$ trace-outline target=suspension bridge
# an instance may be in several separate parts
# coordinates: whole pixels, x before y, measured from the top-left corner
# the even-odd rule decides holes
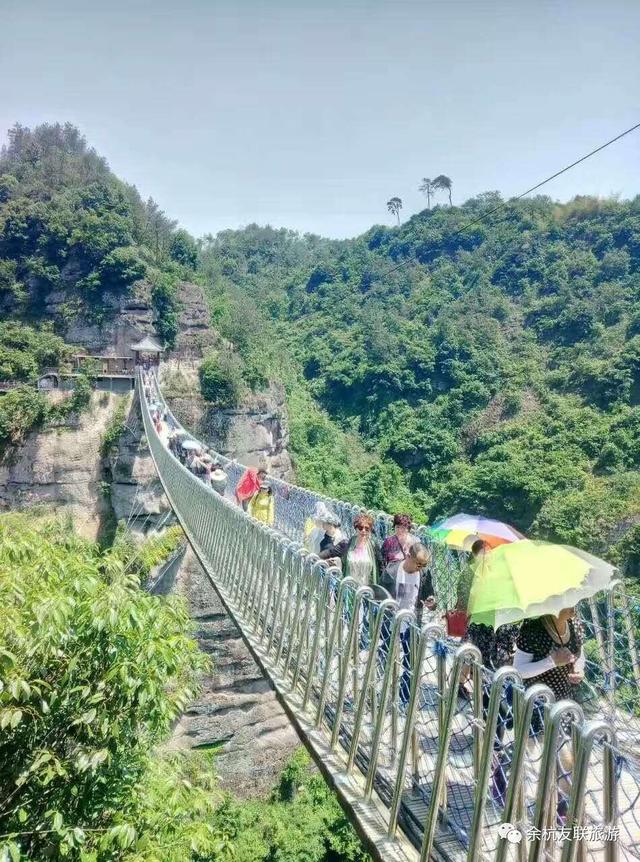
[[[353,517],[363,509],[272,479],[276,498],[274,526],[262,525],[190,472],[168,449],[166,427],[181,428],[166,403],[155,375],[151,375],[150,399],[139,377],[137,385],[146,438],[157,473],[171,506],[204,569],[259,664],[272,683],[289,716],[375,858],[395,862],[483,860],[612,862],[640,859],[640,665],[637,652],[638,602],[620,584],[601,598],[588,601],[580,609],[587,632],[587,671],[582,702],[555,701],[552,692],[542,684],[526,689],[516,671],[508,666],[494,673],[483,667],[478,649],[447,637],[436,614],[420,620],[388,598],[377,600],[372,591],[321,562],[303,547],[304,525],[320,499],[339,515],[346,535],[351,534]],[[465,557],[431,541],[426,528],[417,529],[420,539],[432,545],[434,585],[439,609],[452,608]],[[245,467],[218,455],[233,490]],[[148,402],[160,402],[169,421],[156,431]],[[383,513],[376,515],[375,530],[381,540],[391,531],[391,517]],[[409,641],[409,668],[400,640]],[[469,678],[471,694],[465,695],[460,683]],[[559,804],[567,813],[560,821]]]

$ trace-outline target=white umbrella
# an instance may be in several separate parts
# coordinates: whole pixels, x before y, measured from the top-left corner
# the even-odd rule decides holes
[[[181,445],[183,449],[188,450],[196,450],[200,449],[200,444],[196,441],[192,439],[187,439],[182,441]]]

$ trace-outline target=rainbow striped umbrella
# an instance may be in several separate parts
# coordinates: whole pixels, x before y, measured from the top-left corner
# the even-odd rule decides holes
[[[501,545],[523,540],[525,536],[511,526],[500,521],[482,516],[460,513],[444,520],[434,526],[431,533],[433,538],[444,542],[451,547],[461,550],[469,550],[474,541],[481,539],[491,548],[495,548]]]

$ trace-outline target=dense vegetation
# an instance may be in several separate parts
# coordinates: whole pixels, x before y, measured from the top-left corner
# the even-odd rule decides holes
[[[91,381],[85,373],[76,378],[75,389],[64,399],[52,404],[35,386],[38,374],[49,366],[65,367],[72,349],[46,325],[38,329],[13,321],[0,323],[0,382],[16,385],[0,398],[0,454],[9,446],[20,443],[29,430],[51,423],[59,422],[87,407],[91,398]]]
[[[254,366],[259,356],[264,375],[285,350],[289,364],[279,361],[291,391],[293,449],[302,481],[372,506],[394,509],[412,504],[414,513],[432,519],[465,508],[510,520],[527,532],[617,554],[638,543],[629,534],[616,550],[621,534],[640,519],[640,312],[640,201],[580,199],[561,206],[544,197],[510,203],[484,220],[482,215],[502,202],[491,192],[457,207],[427,209],[396,228],[377,226],[353,241],[333,241],[255,226],[239,231],[227,231],[204,242],[200,257],[219,324]],[[319,458],[332,464],[327,475],[317,463]]]
[[[141,562],[125,541],[103,554],[73,533],[72,525],[55,518],[12,515],[0,519],[0,595],[4,616],[0,642],[0,726],[3,730],[0,742],[0,833],[13,844],[13,857],[23,853],[29,858],[119,858],[115,850],[144,839],[153,849],[154,833],[139,834],[139,810],[152,747],[167,735],[172,720],[193,695],[204,660],[190,636],[187,610],[175,599],[159,602],[139,590]],[[158,563],[162,555],[147,554],[146,563]]]
[[[156,313],[158,333],[170,347],[177,334],[180,281],[193,277],[198,248],[192,238],[168,219],[153,200],[143,202],[135,188],[119,181],[73,125],[44,124],[32,130],[16,124],[8,133],[8,144],[0,152],[0,314],[13,322],[0,324],[0,382],[17,381],[26,384],[0,400],[0,450],[10,443],[18,443],[27,431],[61,415],[61,407],[52,415],[45,398],[32,389],[38,373],[47,367],[64,365],[73,350],[60,338],[74,322],[100,323],[110,318],[123,298],[137,295],[151,301]],[[67,413],[87,403],[86,383],[81,380],[79,396],[67,404]]]
[[[239,803],[217,790],[210,758],[160,755],[156,746],[168,736],[172,722],[196,691],[199,674],[208,663],[191,636],[191,624],[184,604],[178,598],[153,598],[139,588],[150,572],[182,539],[177,527],[139,547],[126,532],[119,532],[112,547],[104,552],[74,534],[72,524],[47,514],[0,517],[0,602],[4,611],[0,637],[0,857],[4,860],[65,858],[82,862],[178,862],[298,860],[313,862],[365,862],[358,841],[332,795],[318,775],[311,773],[304,755],[298,754],[288,766],[269,803]]]
[[[178,283],[192,275],[197,253],[195,242],[160,210],[154,200],[142,201],[136,189],[119,180],[73,125],[44,124],[32,130],[16,124],[8,133],[9,141],[0,154],[0,308],[29,321],[43,319],[49,301],[57,326],[63,328],[79,316],[99,321],[110,315],[120,298],[131,294],[137,289],[150,296],[158,314],[160,334],[170,346],[177,333]]]
[[[484,194],[461,205],[427,209],[397,227],[376,226],[355,240],[337,241],[254,226],[195,241],[151,201],[143,202],[135,189],[118,180],[73,126],[44,125],[31,130],[15,125],[0,156],[0,308],[33,327],[0,327],[0,368],[4,379],[28,382],[45,364],[62,361],[67,347],[41,323],[49,302],[59,333],[78,315],[99,320],[110,313],[120,297],[140,290],[150,296],[158,314],[158,330],[170,345],[176,334],[180,279],[196,279],[207,286],[215,325],[236,350],[221,348],[207,357],[200,374],[202,392],[213,404],[235,405],[246,388],[262,387],[272,377],[284,379],[290,396],[292,448],[301,482],[374,507],[411,510],[416,517],[432,519],[466,507],[508,519],[527,532],[565,540],[601,551],[615,544],[639,518],[640,346],[640,201],[577,199],[562,207],[543,197],[501,205],[497,192]],[[4,397],[0,418],[0,441],[19,440],[27,427],[43,421],[46,406],[37,394],[22,388]],[[632,558],[640,540],[632,530],[612,552]]]

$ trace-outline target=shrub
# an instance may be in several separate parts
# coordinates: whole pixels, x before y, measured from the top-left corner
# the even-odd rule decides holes
[[[153,278],[152,302],[156,311],[156,328],[159,335],[163,340],[166,346],[170,348],[174,346],[178,332],[178,316],[179,304],[175,280],[169,275],[157,273]]]
[[[171,243],[169,251],[170,257],[177,262],[192,269],[196,267],[198,256],[198,252],[196,244],[192,237],[184,230],[178,230],[175,234]]]
[[[55,518],[36,523],[31,515],[11,515],[0,518],[0,601],[5,619],[0,640],[0,674],[5,684],[0,696],[0,832],[14,844],[13,857],[58,859],[81,847],[84,859],[114,859],[135,841],[145,841],[146,820],[142,815],[150,751],[169,733],[172,722],[195,693],[197,676],[208,663],[190,636],[190,621],[184,604],[176,599],[159,601],[140,590],[138,578],[126,569],[130,558],[116,551],[103,554],[73,533],[68,523]],[[170,793],[163,801],[168,809],[177,802]]]
[[[103,435],[101,442],[101,456],[106,457],[110,452],[118,443],[121,436],[124,432],[126,428],[125,420],[128,401],[127,397],[120,399],[116,408]]]
[[[8,392],[0,398],[0,450],[5,446],[19,444],[30,430],[44,422],[48,414],[48,407],[44,396],[32,387],[22,386]]]
[[[232,353],[228,351],[210,355],[204,359],[199,368],[199,376],[201,393],[204,399],[211,404],[220,407],[234,407],[239,403],[242,393],[242,372],[240,360]]]

